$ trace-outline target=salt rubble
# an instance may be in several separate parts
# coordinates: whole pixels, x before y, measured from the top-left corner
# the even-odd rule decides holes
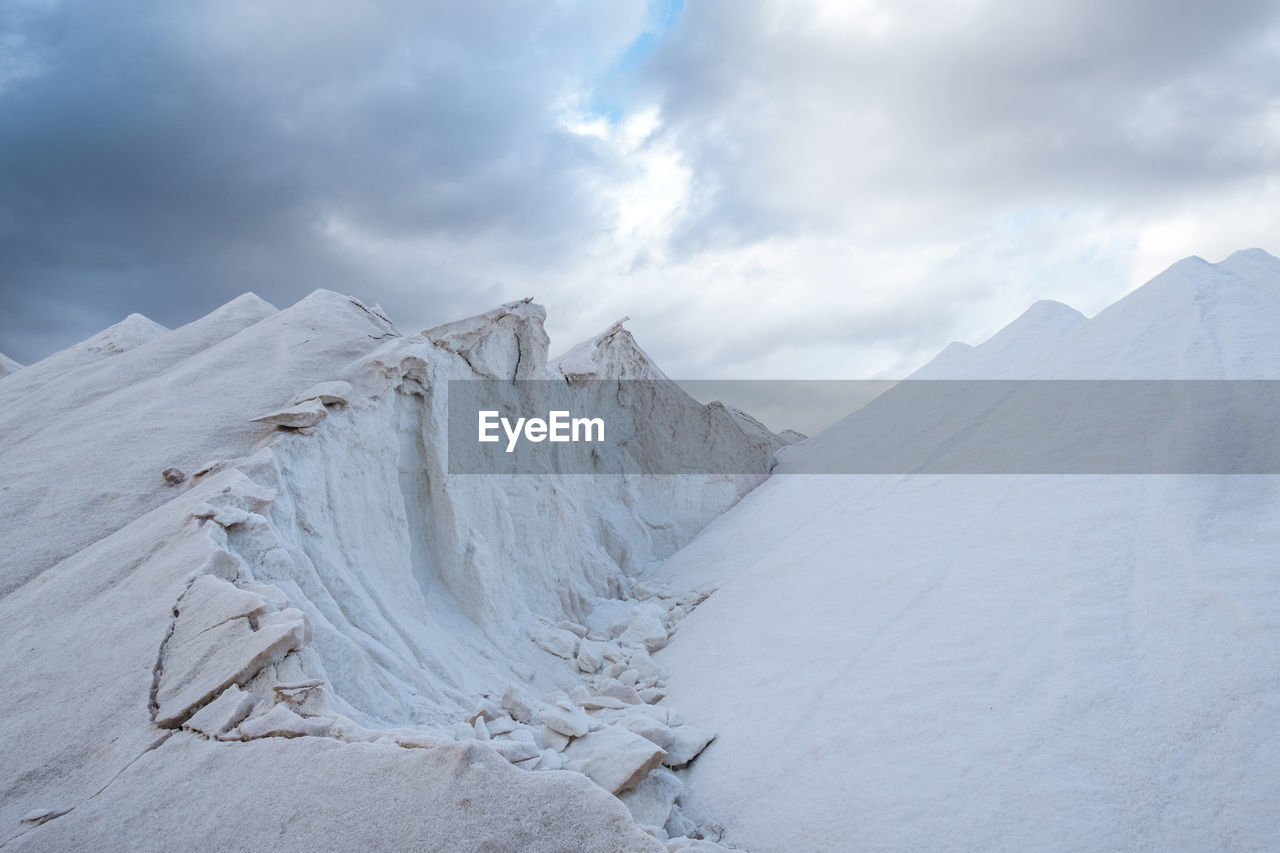
[[[290,773],[313,780],[310,788],[272,795],[279,809],[356,802],[374,792],[386,802],[421,804],[384,827],[320,818],[296,846],[358,846],[365,840],[439,838],[440,827],[465,827],[439,848],[470,849],[488,838],[503,847],[562,849],[564,836],[594,849],[680,849],[709,844],[716,832],[680,818],[675,778],[665,773],[631,800],[647,821],[642,832],[613,794],[637,790],[665,762],[683,764],[712,737],[661,705],[665,675],[650,657],[709,590],[673,595],[635,584],[636,574],[672,552],[762,480],[760,476],[463,477],[446,474],[442,385],[451,378],[563,378],[548,362],[542,308],[525,300],[417,335],[404,335],[378,309],[320,290],[284,312],[248,295],[172,333],[138,317],[0,382],[0,422],[13,438],[0,450],[6,485],[0,615],[10,628],[0,642],[6,684],[29,685],[0,726],[6,769],[0,813],[0,843],[27,850],[92,845],[103,837],[140,849],[236,836],[238,845],[276,836],[275,828],[237,807],[239,779],[256,789]],[[596,379],[662,376],[625,330],[616,326],[590,342],[584,371]],[[784,441],[712,413],[713,439],[683,453],[767,454]],[[432,804],[419,774],[461,762],[456,789],[485,820],[478,831],[448,799]],[[175,795],[211,802],[235,816],[218,826],[156,816]],[[647,399],[648,413],[706,418],[710,408],[682,399]]]

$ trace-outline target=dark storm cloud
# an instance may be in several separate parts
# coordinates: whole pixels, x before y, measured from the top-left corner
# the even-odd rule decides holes
[[[0,88],[0,268],[0,341],[21,361],[39,357],[138,309],[169,325],[187,321],[247,289],[285,305],[316,287],[351,288],[358,282],[379,296],[379,271],[350,261],[324,237],[328,217],[343,216],[381,234],[437,234],[449,239],[494,238],[497,250],[528,264],[547,264],[601,224],[588,181],[609,170],[589,141],[557,128],[556,97],[631,37],[601,9],[578,3],[547,9],[523,2],[330,4],[73,3],[26,7],[10,24],[5,49],[36,63],[37,70]],[[447,302],[449,281],[437,281],[436,299]]]

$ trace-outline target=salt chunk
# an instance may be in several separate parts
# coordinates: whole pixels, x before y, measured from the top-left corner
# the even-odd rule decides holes
[[[253,710],[255,703],[254,695],[241,690],[237,685],[232,685],[222,692],[218,697],[198,711],[184,724],[185,728],[213,737],[227,732],[239,725]]]
[[[507,689],[502,698],[501,703],[502,708],[507,711],[514,720],[527,724],[531,722],[535,712],[532,704],[517,686],[513,685]]]
[[[486,727],[491,735],[496,735],[507,734],[517,729],[518,725],[510,716],[504,714],[491,719],[486,723]],[[483,717],[479,717],[476,719],[483,719]]]
[[[579,645],[576,661],[579,670],[589,674],[597,672],[603,663],[604,644],[589,640],[583,640]]]
[[[648,740],[618,726],[610,726],[572,741],[563,754],[565,759],[599,785],[614,794],[633,788],[643,780],[653,768],[659,765],[668,754]]]
[[[162,657],[162,668],[156,696],[158,704],[155,722],[160,727],[175,727],[189,717],[194,711],[233,684],[244,684],[266,665],[282,660],[287,653],[304,646],[304,625],[297,621],[264,626],[254,632],[245,618],[236,618],[206,630],[182,645],[167,644]]]
[[[339,380],[318,383],[300,394],[292,402],[293,406],[313,400],[317,400],[324,405],[347,405],[352,392],[352,386],[347,382]]]
[[[569,743],[571,738],[549,727],[544,725],[541,734],[541,742],[543,747],[558,752],[562,751]]]
[[[530,741],[521,740],[493,739],[487,743],[506,759],[513,764],[539,757],[540,752],[536,744]]]
[[[308,736],[327,736],[333,721],[327,718],[303,717],[291,710],[286,705],[276,704],[267,713],[241,723],[238,730],[244,739],[275,737],[290,738]]]
[[[587,734],[591,729],[592,721],[585,711],[575,707],[570,711],[554,706],[549,706],[541,710],[540,716],[547,727],[568,737],[580,737]]]
[[[487,722],[493,720],[502,715],[500,706],[489,699],[482,698],[477,703],[472,713],[467,719],[467,723],[473,723],[476,718],[482,718]]]
[[[580,624],[567,620],[560,620],[555,626],[557,629],[569,631],[580,638],[586,637],[588,631],[586,627]]]
[[[684,766],[694,759],[716,736],[714,730],[685,725],[673,728],[673,742],[669,753],[663,763],[670,767],[677,768]]]
[[[597,696],[607,696],[615,698],[627,704],[636,705],[642,704],[642,701],[634,687],[623,684],[617,680],[611,678],[602,680],[597,684],[596,691]]]
[[[536,633],[534,637],[535,643],[544,650],[567,660],[574,660],[577,654],[578,638],[574,633],[556,628],[548,628]]]
[[[659,615],[648,609],[639,609],[627,627],[617,639],[620,644],[643,648],[650,653],[657,651],[667,644],[668,635],[664,615]]]
[[[621,793],[617,796],[629,810],[637,824],[662,827],[667,824],[676,800],[683,788],[683,784],[676,774],[663,767],[656,767],[633,789]]]
[[[664,750],[670,750],[673,744],[674,736],[672,729],[648,715],[632,713],[619,720],[617,724],[645,738]]]
[[[293,429],[303,428],[313,426],[321,422],[327,416],[328,412],[324,405],[318,400],[309,400],[304,402],[262,415],[251,419],[251,422],[261,422]]]
[[[628,662],[631,668],[636,670],[642,680],[648,681],[652,679],[662,680],[667,677],[666,673],[655,663],[647,652],[637,650],[630,657]]]
[[[69,812],[71,809],[63,808],[38,808],[27,812],[21,819],[22,823],[35,825],[39,825]]]
[[[394,742],[398,745],[405,748],[424,748],[429,749],[448,744],[450,741],[443,737],[426,731],[408,730],[397,731],[394,737]]]

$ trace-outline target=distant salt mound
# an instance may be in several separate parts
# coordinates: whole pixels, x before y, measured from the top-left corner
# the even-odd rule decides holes
[[[279,814],[309,813],[306,847],[661,850],[633,821],[643,817],[661,837],[699,831],[675,806],[681,785],[670,769],[689,763],[715,736],[660,703],[665,675],[650,658],[707,592],[681,588],[659,597],[635,579],[760,483],[762,476],[611,477],[450,475],[447,464],[447,387],[453,379],[566,378],[548,367],[544,309],[526,300],[412,336],[402,333],[380,310],[338,293],[319,291],[281,311],[248,294],[171,333],[135,314],[106,332],[7,377],[0,385],[0,469],[5,471],[0,517],[0,617],[7,627],[0,648],[5,684],[40,687],[17,696],[0,724],[3,766],[0,843],[37,849],[99,846],[106,837],[137,847],[275,844]],[[726,413],[702,406],[671,386],[649,401],[678,434],[697,436],[704,421],[718,423],[715,446],[694,441],[683,451],[720,470],[737,454],[766,454],[775,441]],[[598,381],[632,370],[660,375],[625,332],[591,341]],[[348,813],[371,792],[398,812]],[[193,818],[181,802],[200,801],[217,820]],[[240,791],[271,791],[249,803]]]
[[[0,379],[22,368],[23,365],[3,353],[0,353]]]
[[[1280,337],[1274,333],[1280,312],[1280,261],[1259,249],[1239,251],[1216,265],[1197,257],[1185,258],[1096,316],[1070,336],[1057,353],[1046,356],[1037,367],[1037,378],[1170,379],[1273,379],[1280,354]]]
[[[252,294],[242,295],[206,316],[179,328],[174,334],[164,333],[124,350],[115,335],[100,334],[89,341],[108,337],[119,352],[109,358],[89,358],[69,363],[64,356],[89,351],[82,343],[24,369],[23,375],[7,381],[1,393],[7,405],[0,409],[0,429],[14,445],[58,419],[95,415],[94,405],[98,399],[128,392],[127,386],[142,389],[151,388],[162,397],[141,405],[171,406],[194,393],[194,387],[166,401],[161,387],[162,378],[182,369],[184,362],[201,363],[200,353],[277,312],[276,308]],[[126,420],[132,416],[127,412],[101,411],[96,415]],[[215,377],[201,382],[206,388],[218,383]],[[30,412],[39,412],[39,417],[31,417]],[[132,517],[125,511],[121,519]]]
[[[641,469],[670,471],[697,470],[702,461],[713,456],[725,465],[720,470],[745,472],[770,470],[774,452],[792,442],[793,438],[774,433],[763,424],[742,410],[714,401],[701,405],[667,376],[624,327],[625,317],[594,337],[580,343],[552,362],[549,374],[585,391],[594,411],[608,411],[617,405],[610,401],[627,398],[632,421],[637,425],[634,437],[627,441],[628,452],[635,458],[649,462]],[[653,427],[662,424],[682,424],[678,433]]]
[[[1011,379],[1028,378],[1030,370],[1056,349],[1068,335],[1088,322],[1087,318],[1073,308],[1051,300],[1043,300],[1034,304],[1022,315],[981,345],[974,347],[958,342],[951,343],[932,361],[912,374],[912,379]]]
[[[168,329],[140,314],[135,313],[97,334],[77,344],[53,354],[23,370],[20,376],[7,380],[3,390],[6,395],[19,395],[57,379],[65,373],[107,358],[120,355],[168,334]]]
[[[168,333],[169,329],[140,314],[133,313],[104,332],[91,338],[79,345],[75,349],[82,347],[84,352],[105,356],[116,355],[137,347]]]
[[[955,342],[910,377],[917,379],[1244,379],[1265,378],[1273,358],[1280,357],[1280,342],[1273,325],[1280,302],[1280,261],[1259,248],[1238,251],[1216,265],[1194,256],[1179,262],[1089,320],[1070,307],[1048,300],[1038,302],[990,339],[977,347]]]
[[[629,318],[623,318],[592,338],[578,344],[553,361],[553,372],[572,381],[597,380],[668,380],[666,376],[648,354],[641,349],[624,325]]]
[[[692,717],[716,722],[720,736],[689,769],[681,808],[687,816],[721,821],[730,842],[754,850],[844,849],[1009,851],[1271,849],[1280,820],[1274,709],[1280,706],[1280,614],[1275,555],[1280,494],[1275,476],[802,476],[789,470],[838,470],[842,455],[882,440],[887,452],[930,424],[876,421],[905,381],[862,410],[788,452],[774,477],[710,525],[662,566],[656,577],[719,587],[655,659],[670,672],[670,700]],[[1213,265],[1196,258],[1182,261],[1087,322],[1063,306],[1041,303],[983,345],[951,348],[917,378],[1280,378],[1280,260],[1250,249]]]

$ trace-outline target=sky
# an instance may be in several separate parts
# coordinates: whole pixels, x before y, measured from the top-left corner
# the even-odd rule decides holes
[[[669,375],[685,378],[878,378],[903,376],[954,339],[979,343],[1039,299],[1057,299],[1092,315],[1175,261],[1195,253],[1211,261],[1254,245],[1280,255],[1280,2],[1205,0],[640,0],[275,2],[271,1],[0,0],[0,350],[27,364],[136,312],[174,328],[249,290],[282,308],[321,286],[381,304],[403,330],[417,330],[532,295],[547,308],[554,353],[630,315],[629,329]]]

